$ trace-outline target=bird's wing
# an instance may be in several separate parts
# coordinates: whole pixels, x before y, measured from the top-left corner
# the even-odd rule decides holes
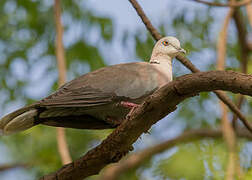
[[[156,82],[154,77],[157,76],[157,72],[147,63],[141,63],[132,63],[120,64],[103,68],[84,75],[79,77],[72,81],[66,84],[53,94],[50,96],[40,101],[40,106],[49,107],[93,107],[112,103],[119,99],[124,98],[136,99],[150,93],[157,88],[158,84]]]
[[[112,102],[114,95],[111,93],[105,93],[97,89],[96,89],[86,86],[73,89],[72,90],[71,86],[67,86],[61,88],[53,94],[46,98],[41,100],[39,104],[42,107],[83,107],[81,108],[87,107],[89,108],[92,107],[106,104],[113,103]]]

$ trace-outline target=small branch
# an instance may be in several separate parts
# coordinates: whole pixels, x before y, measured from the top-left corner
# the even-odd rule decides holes
[[[252,51],[252,43],[248,43],[248,47],[249,51]],[[252,24],[251,27],[252,29]],[[251,14],[252,14],[252,13],[251,12]]]
[[[63,28],[61,22],[61,11],[60,0],[55,0],[54,8],[55,16],[55,22],[56,26],[57,38],[55,42],[56,50],[57,63],[58,65],[59,79],[58,81],[59,87],[65,83],[66,79],[66,69],[64,52],[63,39]],[[68,146],[66,141],[65,132],[63,128],[57,128],[57,135],[58,149],[61,159],[62,163],[65,164],[72,162],[72,160],[69,151]]]
[[[252,75],[247,75],[231,71],[211,71],[209,72],[201,72],[182,76],[164,86],[155,92],[145,100],[145,102],[135,109],[132,114],[119,125],[102,143],[95,148],[91,150],[82,157],[69,164],[66,165],[57,171],[49,175],[42,177],[41,180],[55,180],[59,179],[64,180],[68,180],[72,179],[77,180],[99,173],[102,168],[111,163],[119,161],[122,157],[128,153],[131,148],[133,143],[145,132],[149,130],[151,126],[167,115],[175,110],[177,105],[187,98],[195,96],[199,93],[204,91],[223,90],[252,96]]]
[[[247,73],[247,65],[249,49],[247,39],[247,34],[246,25],[243,19],[244,19],[240,10],[235,10],[233,18],[235,22],[236,27],[238,35],[239,44],[240,46],[241,56],[242,68],[242,72]]]
[[[144,23],[146,27],[149,31],[155,40],[158,40],[162,38],[162,37],[152,24],[148,18],[139,4],[136,0],[129,0],[132,5],[135,9],[137,13],[141,18],[143,23]]]
[[[243,102],[245,98],[243,95],[238,95],[238,99],[236,105],[239,109],[240,111],[241,109],[241,107]],[[237,122],[236,124],[238,117],[236,114],[233,114],[232,125],[235,130],[237,127]]]
[[[214,92],[218,97],[219,98],[235,113],[239,118],[247,129],[251,132],[252,132],[252,128],[251,124],[247,121],[246,117],[244,116],[236,105],[223,93],[219,91],[220,92],[215,91]]]
[[[162,37],[151,23],[147,16],[145,14],[143,10],[137,2],[136,0],[129,0],[132,5],[136,10],[138,14],[144,23],[149,32],[152,34],[153,38],[157,41]],[[248,129],[251,133],[252,131],[252,125],[250,125],[245,117],[232,101],[224,94],[216,91],[217,92],[214,92],[218,97],[219,98],[230,108],[233,113],[237,114],[237,115],[242,122]],[[193,72],[194,73],[199,72],[201,71],[197,68],[191,63],[189,59],[182,55],[179,55],[175,58],[178,60],[185,66]]]
[[[235,2],[231,2],[226,4],[214,2],[210,2],[202,0],[190,0],[192,1],[204,4],[211,6],[222,7],[238,7],[247,5],[252,2],[251,0],[246,0]]]
[[[16,163],[18,164],[8,164],[0,165],[0,172],[3,171],[4,171],[16,168],[26,168],[30,167],[30,165],[21,163]]]
[[[252,4],[250,3],[246,5],[246,10],[248,17],[251,28],[252,28]]]
[[[179,136],[175,138],[146,149],[136,153],[131,154],[119,162],[110,166],[106,168],[102,175],[101,174],[100,180],[114,180],[119,179],[120,176],[130,170],[138,167],[147,160],[151,158],[153,155],[161,153],[177,145],[207,138],[222,138],[222,131],[220,130],[199,129],[197,130],[192,130],[185,132]],[[245,131],[238,131],[237,133],[238,137],[250,139],[252,139],[252,134],[244,132]]]
[[[231,7],[226,17],[225,18],[221,31],[220,31],[218,40],[217,45],[217,64],[216,66],[217,70],[223,70],[225,69],[226,53],[227,36],[228,28],[229,23],[231,18],[232,18],[234,11],[233,7],[232,9]]]
[[[59,78],[59,83],[58,81],[59,86],[61,86],[65,83],[66,79],[66,70],[65,59],[65,55],[63,43],[63,27],[61,21],[61,11],[60,0],[54,0],[55,3],[54,6],[55,20],[57,37],[55,43],[56,50],[56,54],[58,66]]]

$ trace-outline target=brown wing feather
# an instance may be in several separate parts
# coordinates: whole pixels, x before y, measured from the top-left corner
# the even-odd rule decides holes
[[[45,107],[77,107],[86,108],[109,104],[114,102],[119,99],[124,98],[137,99],[148,94],[159,87],[158,80],[157,82],[156,78],[159,72],[148,63],[141,62],[137,63],[130,63],[115,65],[103,68],[100,69],[81,76],[67,83],[52,95],[40,101],[40,106]]]
[[[56,92],[50,96],[46,98],[41,100],[39,104],[42,107],[82,107],[82,108],[86,107],[90,107],[102,105],[112,103],[112,98],[113,100],[114,95],[110,93],[105,93],[97,89],[96,89],[89,87],[81,87],[76,89],[72,89],[70,85],[70,84],[61,88]]]

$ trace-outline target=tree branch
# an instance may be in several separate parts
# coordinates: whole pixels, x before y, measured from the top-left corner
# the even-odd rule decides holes
[[[0,165],[0,172],[3,171],[4,171],[16,168],[25,168],[30,167],[30,165],[22,163],[18,163],[16,164],[8,164]]]
[[[136,9],[137,13],[144,23],[146,27],[156,41],[157,41],[162,37],[151,23],[147,16],[145,14],[143,10],[136,0],[129,0],[133,7]],[[233,113],[237,114],[237,115],[242,122],[248,129],[251,133],[252,131],[252,125],[250,125],[246,118],[237,107],[225,94],[215,91],[214,92],[217,96],[220,99],[230,108]],[[182,55],[179,55],[175,58],[178,60],[185,66],[193,72],[193,73],[200,72],[200,70],[193,65],[190,61],[189,59]]]
[[[235,23],[237,31],[238,37],[241,53],[241,62],[244,61],[242,68],[242,72],[247,73],[246,61],[248,61],[248,57],[249,49],[247,39],[247,34],[246,25],[244,21],[243,20],[242,14],[239,9],[235,10],[233,18],[234,18]]]
[[[238,95],[238,99],[237,100],[236,105],[239,109],[240,110],[241,110],[242,104],[245,98],[243,95]],[[237,127],[237,122],[238,116],[235,114],[233,114],[232,123],[233,128],[236,129]]]
[[[136,0],[129,0],[132,5],[135,9],[137,13],[140,17],[148,30],[156,41],[162,38],[162,37],[157,30],[152,24],[148,18],[139,4]]]
[[[250,3],[246,5],[246,10],[248,17],[251,28],[252,28],[252,4]]]
[[[182,76],[171,82],[154,92],[154,94],[148,97],[142,105],[135,109],[131,116],[124,120],[101,144],[87,153],[87,154],[71,163],[66,165],[57,171],[40,179],[45,180],[50,180],[55,179],[68,180],[73,179],[77,180],[82,179],[91,175],[98,174],[100,170],[108,164],[119,161],[130,150],[133,143],[140,137],[143,132],[147,132],[151,126],[171,112],[175,110],[178,104],[187,98],[192,97],[203,91],[224,90],[248,95],[252,96],[252,75],[247,75],[240,73],[229,71],[228,72],[222,71],[212,71],[208,72],[203,72],[192,74]]]
[[[61,21],[61,11],[60,0],[55,0],[54,2],[54,6],[55,22],[56,26],[57,38],[55,42],[56,49],[56,53],[58,68],[58,72],[59,76],[58,85],[59,87],[65,83],[66,79],[66,69],[64,52],[63,39],[63,29]],[[57,135],[58,149],[61,159],[62,163],[65,164],[72,162],[68,147],[66,140],[65,134],[65,130],[64,129],[59,127],[60,128],[56,128],[57,130]]]
[[[252,0],[246,0],[235,2],[230,2],[226,4],[215,2],[210,2],[202,0],[190,0],[192,1],[204,4],[211,6],[222,7],[237,7],[244,6],[252,2]]]
[[[223,70],[225,69],[226,55],[226,50],[227,38],[228,26],[231,18],[232,18],[234,11],[234,9],[232,8],[230,8],[226,17],[225,17],[223,25],[221,31],[220,31],[217,43],[217,62],[216,69],[219,70]]]
[[[134,169],[138,167],[153,156],[154,155],[161,153],[177,145],[184,143],[189,143],[189,142],[203,139],[208,138],[206,139],[213,138],[222,138],[222,132],[223,131],[219,130],[199,129],[197,130],[192,130],[185,132],[179,136],[177,137],[154,146],[148,148],[139,152],[138,152],[131,154],[119,162],[110,166],[107,168],[105,170],[102,174],[100,178],[100,180],[114,180],[119,179],[120,176],[131,169]],[[243,138],[252,139],[252,134],[242,131],[237,131],[237,136]]]

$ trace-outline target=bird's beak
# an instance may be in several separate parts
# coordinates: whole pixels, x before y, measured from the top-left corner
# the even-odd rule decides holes
[[[185,50],[182,48],[177,49],[180,50],[178,51],[184,54],[186,54],[186,50]]]

